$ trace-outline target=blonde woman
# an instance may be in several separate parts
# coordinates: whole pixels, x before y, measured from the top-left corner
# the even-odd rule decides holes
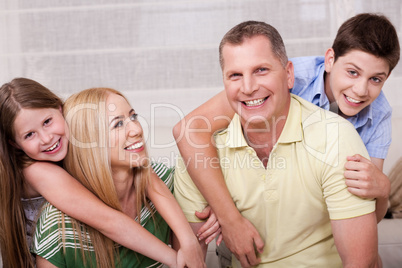
[[[106,88],[95,88],[83,91],[70,97],[65,103],[64,112],[69,129],[69,137],[70,143],[65,165],[70,174],[110,207],[122,211],[130,217],[137,220],[142,226],[138,231],[144,239],[159,240],[158,247],[143,249],[146,254],[142,255],[121,247],[116,247],[115,243],[96,230],[64,214],[51,205],[47,205],[39,218],[35,235],[33,252],[37,255],[37,267],[158,267],[163,264],[144,256],[160,255],[167,259],[164,263],[172,267],[205,267],[202,252],[189,224],[172,194],[172,186],[173,170],[159,164],[151,164],[147,154],[141,126],[137,119],[137,115],[122,94],[115,90]],[[174,247],[177,251],[177,264],[176,261],[176,251],[168,246],[170,239],[170,228],[174,234]],[[137,244],[141,245],[144,241],[139,240]]]

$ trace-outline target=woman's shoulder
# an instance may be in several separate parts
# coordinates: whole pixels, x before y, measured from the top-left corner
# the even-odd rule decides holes
[[[151,167],[155,173],[168,187],[172,192],[173,189],[173,183],[174,167],[167,167],[165,164],[161,163],[152,162],[151,165]]]

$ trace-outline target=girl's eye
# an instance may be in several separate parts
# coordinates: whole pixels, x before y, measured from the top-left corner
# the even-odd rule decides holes
[[[130,117],[130,120],[135,121],[137,120],[138,114],[137,113],[133,113]]]
[[[32,138],[33,132],[30,132],[26,134],[24,138],[25,139],[29,139],[31,136]]]
[[[44,121],[44,125],[47,125],[51,123],[52,119],[53,118],[48,118],[50,119],[47,119]]]

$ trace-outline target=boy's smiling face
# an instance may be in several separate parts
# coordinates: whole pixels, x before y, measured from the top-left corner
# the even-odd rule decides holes
[[[379,95],[386,80],[390,73],[388,64],[385,59],[377,57],[371,54],[358,50],[352,50],[346,54],[340,57],[335,62],[335,55],[333,49],[331,48],[327,50],[325,57],[325,69],[326,71],[325,92],[330,102],[336,101],[340,111],[344,116],[348,117],[356,115],[362,110],[373,102]]]

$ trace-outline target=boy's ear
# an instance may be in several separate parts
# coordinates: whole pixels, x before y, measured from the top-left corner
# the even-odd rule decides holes
[[[333,65],[335,61],[335,54],[333,49],[331,48],[330,48],[326,51],[325,56],[325,71],[329,74],[332,69]]]
[[[8,140],[9,143],[14,147],[18,149],[22,149],[21,148],[18,144],[11,140]]]

